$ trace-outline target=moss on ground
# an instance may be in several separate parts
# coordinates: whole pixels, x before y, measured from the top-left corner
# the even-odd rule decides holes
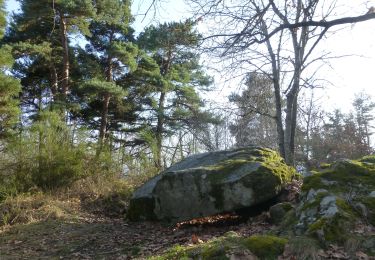
[[[334,217],[330,218],[321,217],[316,221],[313,224],[309,225],[308,233],[316,237],[321,242],[326,245],[333,242],[337,243],[342,244],[348,239],[349,232],[354,229],[354,219],[349,217],[342,214],[336,214]]]
[[[205,243],[194,246],[182,246],[178,245],[171,248],[164,254],[160,256],[152,257],[149,259],[156,260],[188,259],[216,260],[229,259],[229,255],[232,250],[250,251],[255,255],[261,259],[278,259],[276,258],[284,252],[284,248],[288,241],[287,239],[269,235],[256,235],[246,238],[241,237],[234,232],[228,232],[223,236],[212,240]]]
[[[322,258],[318,255],[318,253],[321,248],[318,242],[314,239],[310,237],[304,236],[295,236],[290,238],[287,245],[288,245],[288,250],[290,254],[296,256],[298,260],[318,259]]]
[[[288,241],[287,239],[274,236],[266,235],[254,235],[244,240],[244,243],[249,250],[256,255],[262,259],[277,259],[277,256],[282,254],[284,250],[284,248]]]
[[[374,227],[375,225],[375,197],[364,197],[366,198],[362,198],[361,201],[366,207],[368,210],[368,220]]]
[[[321,179],[322,173],[317,173],[315,174],[314,174],[305,178],[304,181],[302,188],[301,188],[303,192],[307,192],[311,190],[311,189],[315,189],[315,190],[323,188],[324,189],[328,187],[322,183]]]

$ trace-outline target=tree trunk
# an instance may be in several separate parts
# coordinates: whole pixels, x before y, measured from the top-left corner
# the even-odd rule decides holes
[[[51,89],[52,97],[54,102],[58,101],[57,100],[58,90],[58,77],[56,69],[54,65],[52,63],[50,66],[50,71]]]
[[[313,99],[313,93],[312,91],[311,98],[309,104],[309,108],[307,113],[306,132],[306,149],[305,153],[306,157],[306,161],[307,163],[310,159],[311,144],[310,143],[310,136],[312,120]]]
[[[292,131],[292,117],[293,111],[294,95],[290,92],[287,97],[287,104],[285,122],[285,160],[287,164],[292,165],[293,163],[293,157],[291,149]]]
[[[277,78],[276,80],[274,80],[275,99],[276,113],[276,124],[277,128],[278,142],[279,152],[281,156],[285,159],[285,149],[284,134],[282,112],[282,106],[280,90],[279,81]]]
[[[278,142],[279,152],[281,156],[285,159],[286,158],[285,151],[285,135],[283,126],[282,109],[281,89],[280,84],[280,69],[279,65],[278,58],[273,50],[270,40],[266,40],[267,49],[271,59],[272,73],[272,80],[274,89],[275,101],[276,114],[275,118],[277,130]],[[264,21],[262,21],[261,28],[264,34],[268,36],[268,30],[266,25]]]
[[[99,143],[102,145],[104,143],[107,131],[108,118],[109,104],[111,96],[108,92],[104,94],[103,103],[101,114],[101,122],[99,136]],[[110,82],[112,81],[113,73],[113,69],[112,58],[108,56],[107,64],[106,77],[106,81]]]
[[[69,55],[68,38],[67,31],[67,24],[66,19],[60,11],[60,32],[61,42],[63,50],[63,67],[61,83],[62,85],[61,89],[63,97],[66,98],[67,95],[69,90],[69,76],[70,78],[69,72],[70,68]]]
[[[164,114],[164,106],[166,94],[165,91],[161,91],[158,108],[157,122],[156,137],[156,151],[155,166],[162,169],[161,160],[162,142],[163,138],[164,124],[165,119]]]
[[[294,165],[295,161],[295,136],[297,121],[297,114],[298,96],[300,88],[300,80],[302,69],[303,60],[304,54],[305,49],[308,38],[308,32],[307,28],[302,28],[300,39],[298,40],[297,32],[292,30],[291,31],[293,43],[294,51],[294,73],[292,81],[292,86],[287,95],[287,103],[285,123],[285,157],[286,163],[290,165]],[[297,16],[296,21],[299,21],[301,11],[297,11]],[[302,2],[298,1],[300,7]]]
[[[281,156],[285,159],[286,159],[285,143],[284,137],[285,135],[283,125],[282,111],[281,90],[280,86],[279,69],[277,64],[276,57],[272,50],[272,48],[270,44],[270,42],[268,42],[267,46],[271,57],[272,71],[272,78],[274,90],[275,97],[276,117],[275,117],[277,129],[278,141],[279,152]]]
[[[110,95],[109,93],[105,93],[104,95],[103,102],[101,118],[101,122],[99,136],[99,140],[100,144],[103,144],[105,140],[108,120],[108,110],[110,99]]]
[[[294,165],[295,159],[295,133],[296,129],[297,109],[297,103],[298,89],[294,89],[296,90],[289,93],[288,92],[287,99],[287,103],[285,123],[285,157],[286,163],[290,165]],[[297,85],[297,82],[294,84]],[[299,81],[298,79],[298,83],[299,85]]]
[[[161,88],[158,109],[157,119],[156,140],[156,151],[155,166],[160,169],[162,168],[162,162],[161,157],[162,147],[163,135],[165,119],[164,111],[164,107],[166,95],[166,91],[163,85]],[[172,51],[170,48],[168,51],[166,60],[162,62],[160,71],[162,76],[166,76],[168,73],[170,68],[172,57]]]

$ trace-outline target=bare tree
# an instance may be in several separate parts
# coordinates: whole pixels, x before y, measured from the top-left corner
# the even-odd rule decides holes
[[[213,0],[189,0],[195,9],[198,19],[208,21],[208,25],[211,29],[205,39],[205,48],[227,62],[228,68],[237,70],[241,68],[260,72],[267,75],[273,83],[275,102],[275,118],[277,127],[279,151],[288,164],[294,164],[295,146],[295,138],[297,119],[298,96],[302,86],[304,77],[308,78],[308,67],[316,61],[320,61],[329,58],[329,52],[315,52],[320,42],[330,33],[334,33],[331,28],[366,21],[375,18],[375,13],[364,9],[364,15],[349,17],[338,17],[336,13],[338,7],[337,0],[332,1],[316,0],[239,0],[235,1]],[[282,108],[285,99],[285,110]]]

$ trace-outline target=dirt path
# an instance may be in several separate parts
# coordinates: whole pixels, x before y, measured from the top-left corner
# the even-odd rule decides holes
[[[272,227],[265,222],[263,217],[259,217],[254,220],[241,223],[239,219],[232,216],[224,216],[194,221],[172,226],[168,226],[157,223],[144,222],[132,223],[119,219],[100,217],[90,214],[86,214],[73,220],[50,220],[43,222],[14,226],[0,233],[0,259],[142,259],[159,254],[176,244],[185,245],[191,243],[191,238],[193,234],[198,236],[201,240],[205,241],[221,235],[229,231],[235,231],[247,236],[267,230]]]

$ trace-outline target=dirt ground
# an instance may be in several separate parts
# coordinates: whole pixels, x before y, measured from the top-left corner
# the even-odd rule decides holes
[[[103,217],[93,214],[86,213],[76,218],[68,220],[54,220],[14,226],[7,228],[0,233],[0,259],[143,259],[160,254],[176,244],[185,245],[192,243],[192,235],[197,236],[200,240],[205,241],[224,234],[229,231],[235,231],[245,236],[263,232],[272,228],[265,220],[263,215],[247,220],[231,215],[227,215],[195,220],[175,225],[147,222],[129,222],[123,219]]]

